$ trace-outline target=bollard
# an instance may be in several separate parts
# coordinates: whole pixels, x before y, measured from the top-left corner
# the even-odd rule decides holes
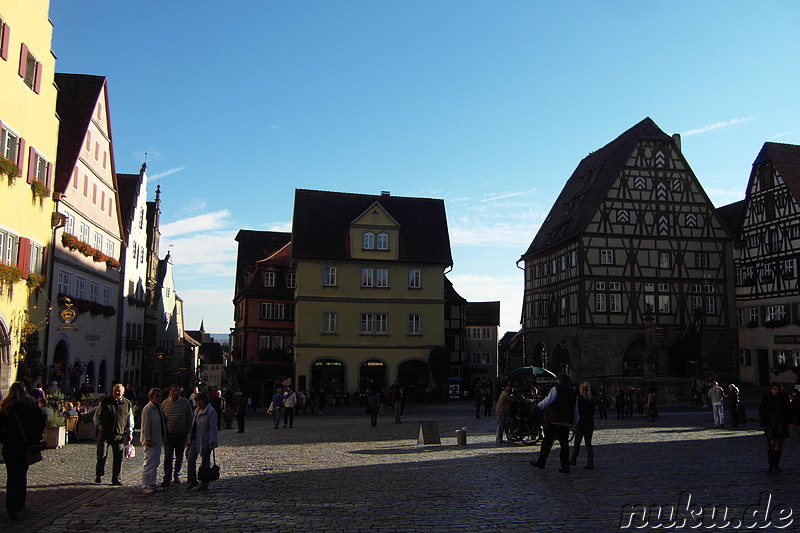
[[[466,440],[467,436],[467,430],[465,426],[463,428],[455,430],[456,438],[456,444],[460,446],[466,446],[467,442]]]

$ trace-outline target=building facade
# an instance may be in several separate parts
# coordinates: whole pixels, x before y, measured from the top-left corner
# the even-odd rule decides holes
[[[469,302],[466,308],[466,317],[465,354],[466,372],[470,382],[487,381],[494,383],[498,377],[498,350],[499,342],[498,335],[500,320],[500,301],[490,302]]]
[[[681,152],[679,137],[667,135],[648,117],[605,146],[583,159],[568,181],[527,251],[520,257],[525,265],[525,287],[523,313],[524,343],[527,363],[568,372],[575,378],[639,380],[736,372],[736,332],[734,326],[732,239]]]
[[[117,352],[117,332],[121,278],[119,257],[122,247],[122,228],[117,189],[106,77],[59,73],[54,77],[58,89],[57,112],[61,120],[54,188],[57,212],[64,218],[64,226],[55,229],[50,294],[53,310],[50,319],[47,354],[49,380],[59,382],[63,391],[75,391],[86,383],[99,392],[110,392]]]
[[[798,281],[798,259],[800,255],[800,146],[766,142],[753,163],[738,223],[735,272],[740,375],[742,381],[767,386],[771,381],[796,382],[800,364],[800,285]]]
[[[55,112],[57,93],[54,83],[55,57],[51,51],[52,25],[48,18],[49,1],[45,0],[32,0],[28,2],[4,2],[0,7],[0,128],[0,292],[0,392],[4,392],[15,379],[38,378],[43,370],[47,323],[50,317],[46,288],[47,282],[46,257],[51,249],[52,227],[60,222],[60,218],[53,216],[53,203],[51,195],[57,152],[59,122]]]
[[[321,388],[330,394],[341,394],[368,388],[379,389],[396,380],[408,385],[430,382],[429,358],[432,349],[444,347],[444,273],[453,264],[443,200],[399,197],[388,194],[370,195],[303,190],[296,190],[292,238],[292,257],[297,279],[294,358],[297,388]]]

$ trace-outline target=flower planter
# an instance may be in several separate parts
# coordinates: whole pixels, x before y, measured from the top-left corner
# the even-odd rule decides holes
[[[66,445],[66,431],[65,427],[56,427],[54,428],[46,427],[44,431],[44,439],[47,443],[47,448],[50,449],[60,448]]]

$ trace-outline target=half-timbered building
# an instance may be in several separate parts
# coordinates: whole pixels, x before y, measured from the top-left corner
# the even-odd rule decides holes
[[[740,369],[742,381],[765,385],[774,380],[795,382],[797,369],[800,365],[800,286],[798,282],[798,257],[800,250],[800,146],[767,142],[763,146],[752,166],[738,230],[735,270],[737,314],[737,323],[739,327]]]
[[[705,375],[733,371],[736,360],[736,332],[732,325],[732,239],[681,152],[679,137],[666,134],[648,117],[607,145],[584,158],[572,174],[522,259],[525,265],[525,291],[523,309],[526,360],[580,378],[637,381],[673,376]]]

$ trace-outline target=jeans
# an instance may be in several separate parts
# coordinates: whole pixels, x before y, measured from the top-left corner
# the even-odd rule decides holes
[[[188,435],[185,433],[168,433],[165,441],[164,448],[165,453],[163,470],[164,470],[163,481],[171,481],[173,478],[173,455],[174,457],[174,478],[178,478],[182,474],[183,458],[185,451],[186,442]]]
[[[507,417],[505,413],[496,412],[497,429],[496,436],[496,442],[499,443],[503,442],[504,438],[504,433]]]
[[[279,406],[281,407],[273,408],[273,416],[274,428],[278,428],[282,417],[284,406]]]
[[[594,457],[592,443],[592,438],[594,427],[584,427],[580,424],[575,427],[574,447],[571,456],[571,462],[575,462],[579,454],[581,440],[584,440],[587,452],[587,463],[590,467],[594,465],[593,459]]]
[[[724,404],[721,402],[713,402],[712,407],[713,417],[715,426],[722,426],[724,422]]]

